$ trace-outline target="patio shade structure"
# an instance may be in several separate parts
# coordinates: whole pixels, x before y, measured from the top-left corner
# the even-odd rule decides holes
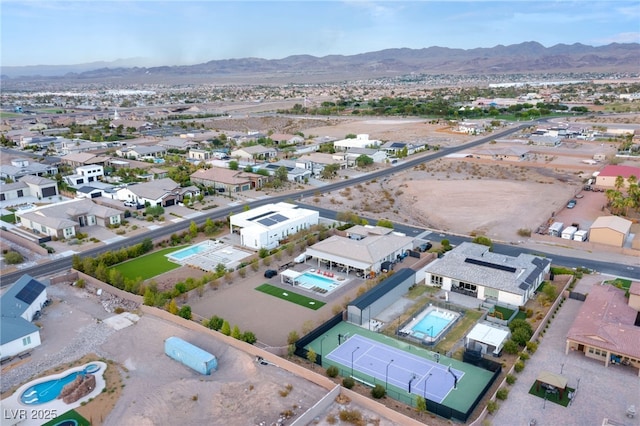
[[[548,371],[542,370],[538,375],[536,379],[536,388],[539,392],[541,384],[544,384],[552,386],[558,389],[560,399],[563,399],[563,394],[566,388],[568,382],[567,378],[559,374],[552,373]]]

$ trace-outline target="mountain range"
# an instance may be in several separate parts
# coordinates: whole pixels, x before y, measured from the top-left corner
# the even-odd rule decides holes
[[[280,59],[243,58],[218,60],[192,65],[151,67],[127,66],[132,60],[75,65],[52,66],[2,67],[2,79],[25,80],[51,78],[69,81],[102,81],[112,79],[124,79],[128,81],[158,81],[165,80],[196,81],[212,78],[227,81],[261,78],[265,82],[288,81],[330,81],[399,76],[413,74],[452,74],[456,75],[562,73],[637,73],[640,69],[640,43],[616,43],[597,47],[580,44],[559,44],[548,48],[537,42],[532,41],[507,46],[501,45],[490,48],[461,49],[434,47],[420,49],[398,48],[352,55],[330,55],[322,57],[307,55],[295,55]]]

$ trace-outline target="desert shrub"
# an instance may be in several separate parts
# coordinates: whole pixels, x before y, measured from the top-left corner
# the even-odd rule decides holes
[[[524,362],[521,359],[514,364],[514,370],[519,373],[523,371],[525,366]]]
[[[495,397],[501,400],[506,400],[508,396],[509,392],[509,389],[505,388],[502,388],[498,390]]]
[[[363,417],[361,411],[355,410],[340,410],[339,416],[340,420],[345,422],[354,424],[359,425],[363,423]]]
[[[374,388],[371,390],[371,394],[373,398],[378,399],[383,398],[386,394],[386,390],[383,385],[377,384],[376,384]]]
[[[332,365],[327,368],[326,371],[327,376],[332,378],[336,377],[339,373],[339,369],[335,366]]]
[[[294,344],[299,338],[298,332],[295,329],[288,334],[287,341],[288,344]]]
[[[10,265],[19,264],[24,262],[24,258],[21,253],[20,253],[16,251],[9,251],[4,255],[4,259],[6,263]]]
[[[487,405],[487,411],[491,414],[495,413],[499,407],[499,404],[495,401],[489,401],[489,403]]]
[[[519,345],[514,341],[510,339],[506,342],[505,343],[503,349],[505,353],[510,354],[514,354],[518,353],[519,349]]]
[[[349,377],[345,377],[342,382],[342,384],[345,388],[350,389],[355,385],[355,382],[353,378]]]
[[[536,352],[538,347],[538,344],[535,342],[529,341],[526,343],[526,347],[529,353],[530,352],[532,354]]]
[[[519,356],[520,359],[524,361],[528,360],[530,357],[530,355],[526,352],[522,352]]]
[[[508,374],[505,379],[506,379],[507,384],[512,385],[514,384],[517,379],[514,375]]]
[[[519,236],[526,237],[531,237],[532,232],[531,229],[525,228],[519,228],[517,232]]]

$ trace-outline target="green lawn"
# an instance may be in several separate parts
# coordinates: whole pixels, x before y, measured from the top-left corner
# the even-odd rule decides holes
[[[512,314],[513,316],[514,311],[508,308],[495,305],[497,306],[494,307],[495,311],[495,317],[499,319],[505,320],[509,320],[511,317]],[[499,312],[500,314],[497,313]]]
[[[15,224],[16,220],[15,217],[15,213],[13,213],[9,214],[0,216],[0,220],[11,224]]]
[[[629,290],[630,287],[632,282],[630,280],[619,278],[615,278],[617,279],[605,281],[605,283],[625,290]]]
[[[466,313],[455,325],[453,329],[446,334],[446,339],[441,340],[432,350],[442,353],[447,353],[459,340],[463,338],[476,323],[483,314],[483,312],[478,310],[468,309]]]
[[[545,394],[545,389],[541,387],[538,392],[537,387],[535,381],[529,392],[531,394],[539,397],[543,399],[546,397],[547,401],[562,405],[562,406],[567,407],[570,401],[568,396],[571,391],[571,393],[575,392],[575,389],[567,387],[563,393],[562,399],[560,399],[559,394]]]
[[[302,306],[306,307],[310,309],[316,310],[320,308],[325,305],[325,303],[293,292],[288,290],[284,290],[280,288],[273,286],[269,284],[264,284],[257,287],[256,286],[256,290]]]
[[[78,426],[90,426],[91,424],[90,422],[74,410],[70,410],[63,414],[50,421],[43,424],[43,426],[53,426],[58,424],[66,420],[75,420]]]
[[[168,248],[133,259],[111,267],[117,270],[126,278],[135,279],[139,277],[145,280],[169,271],[177,268],[181,266],[170,261],[166,258],[167,254],[184,248],[186,246]]]

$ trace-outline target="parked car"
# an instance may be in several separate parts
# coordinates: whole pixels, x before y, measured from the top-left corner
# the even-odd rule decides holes
[[[575,199],[571,199],[567,205],[567,208],[569,209],[573,209],[576,206],[577,202]]]
[[[276,270],[269,269],[265,271],[264,276],[266,278],[271,278],[277,275],[278,274]]]
[[[132,201],[125,201],[124,204],[124,206],[129,207],[137,207],[137,203]]]

